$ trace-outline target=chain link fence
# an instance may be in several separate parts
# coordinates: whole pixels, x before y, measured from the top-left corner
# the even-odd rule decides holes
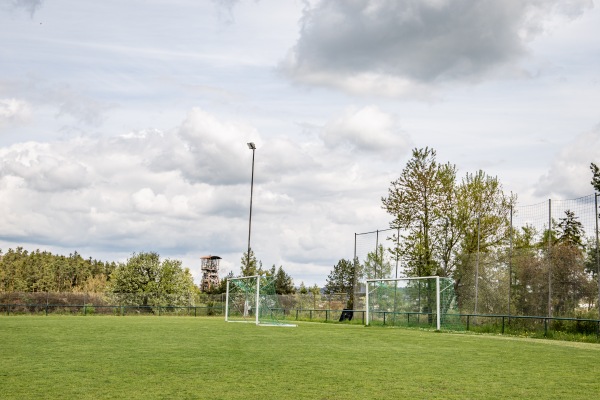
[[[454,279],[461,313],[525,316],[600,318],[600,258],[598,254],[598,194],[593,194],[575,199],[565,200],[550,200],[537,204],[512,207],[510,215],[510,229],[499,245],[485,247],[485,251],[462,253],[456,251],[453,257],[454,268],[449,275]],[[354,259],[375,278],[406,277],[408,260],[394,252],[402,239],[403,232],[397,229],[384,229],[355,234]],[[559,236],[576,226],[577,232],[569,232],[575,237],[581,235],[580,243],[561,244]],[[472,232],[479,240],[480,232]]]
[[[108,315],[167,315],[220,316],[224,315],[225,301],[225,294],[189,293],[185,295],[169,295],[149,293],[67,293],[45,292],[0,292],[0,315],[39,314]],[[297,319],[322,320],[336,319],[344,308],[348,300],[348,294],[329,294],[298,293],[287,295],[277,295],[281,307]],[[359,306],[364,308],[364,296],[359,296]]]

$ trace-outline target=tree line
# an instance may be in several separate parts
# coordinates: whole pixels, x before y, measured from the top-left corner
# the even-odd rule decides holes
[[[0,250],[0,292],[65,292],[114,293],[136,295],[142,305],[147,305],[150,298],[156,298],[185,299],[191,293],[199,291],[188,268],[184,268],[180,260],[163,259],[155,252],[134,253],[126,262],[103,262],[91,258],[85,259],[77,251],[67,256],[54,254],[50,252],[37,250],[30,252],[19,247],[15,249],[9,249],[4,253]],[[246,253],[241,260],[240,276],[261,275],[274,276],[276,294],[291,294],[296,292],[292,277],[286,273],[282,266],[264,269],[251,250],[249,265]],[[225,293],[226,276],[217,287],[211,289],[208,293],[213,294]],[[307,290],[302,282],[300,292]],[[228,277],[234,277],[232,272]]]
[[[77,252],[64,256],[38,250],[30,252],[20,247],[0,253],[0,292],[70,292],[123,294],[135,299],[136,304],[147,305],[151,302],[167,300],[173,304],[186,303],[190,294],[197,290],[189,269],[182,267],[181,260],[161,259],[157,253],[151,252],[135,253],[125,262],[103,262],[91,258],[85,259]]]

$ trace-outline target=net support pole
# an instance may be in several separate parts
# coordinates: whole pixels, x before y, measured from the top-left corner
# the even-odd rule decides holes
[[[256,286],[256,304],[255,317],[256,325],[259,325],[260,304],[260,303],[260,275],[255,278],[257,279]]]
[[[365,284],[365,302],[366,316],[366,320],[365,325],[368,326],[369,324],[370,319],[369,306],[369,281],[367,280]]]
[[[509,229],[510,234],[509,241],[509,255],[508,264],[509,268],[508,285],[508,315],[511,316],[511,305],[512,283],[512,268],[513,246],[513,206],[511,203],[510,210],[510,231]]]
[[[599,241],[598,240],[598,218],[600,218],[600,214],[598,214],[598,197],[600,194],[596,193],[594,195],[594,205],[597,211],[593,214],[596,216],[596,267],[598,272],[596,276],[598,280],[598,317],[600,320],[600,249],[598,246]]]
[[[226,295],[225,314],[225,322],[228,322],[229,304],[229,283],[230,283],[229,279],[227,279],[226,286]]]
[[[548,201],[548,244],[547,242],[548,248],[548,307],[547,316],[552,318],[552,258],[551,250],[552,228],[552,217],[551,198]]]
[[[438,331],[441,330],[441,310],[440,285],[439,276],[435,276],[436,282],[436,326]]]

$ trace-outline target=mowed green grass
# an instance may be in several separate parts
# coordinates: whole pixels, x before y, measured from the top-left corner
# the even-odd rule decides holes
[[[600,392],[600,345],[479,335],[440,333],[415,330],[312,323],[300,323],[297,328],[259,327],[250,324],[226,323],[221,318],[165,317],[129,317],[20,316],[0,318],[0,399],[355,399],[491,399],[557,399],[596,398]]]

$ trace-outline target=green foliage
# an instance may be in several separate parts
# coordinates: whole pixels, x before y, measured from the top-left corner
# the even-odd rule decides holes
[[[308,292],[308,290],[304,283],[305,282],[301,282],[299,289],[299,293],[303,295],[307,294]]]
[[[184,305],[188,303],[191,294],[195,287],[190,271],[181,267],[181,261],[166,259],[161,261],[160,256],[152,251],[147,253],[135,253],[124,263],[120,263],[111,275],[109,290],[114,293],[124,294],[126,297],[122,299],[126,303],[144,305]],[[127,295],[135,295],[130,297]]]
[[[0,257],[0,291],[19,292],[17,291],[30,292],[48,291],[53,292],[75,292],[79,291],[96,292],[102,292],[110,274],[115,267],[116,263],[107,263],[90,259],[84,259],[77,251],[68,256],[56,255],[46,251],[37,250],[29,253],[20,246],[15,249],[10,249]]]
[[[583,241],[585,234],[583,226],[574,212],[570,210],[565,211],[566,216],[560,219],[558,226],[559,230],[559,234],[557,239],[558,243],[566,245],[579,247],[583,249],[584,247]]]
[[[594,163],[591,163],[590,168],[592,172],[593,176],[591,183],[597,193],[600,193],[600,170],[598,166]]]
[[[244,252],[240,261],[241,263],[240,276],[247,276],[262,275],[266,273],[262,268],[262,262],[257,260],[255,255],[252,249],[250,249],[250,254],[248,258],[248,251]]]
[[[346,307],[352,309],[354,305],[354,285],[357,283],[358,273],[356,265],[349,260],[344,259],[340,259],[328,276],[325,287],[325,293],[330,294],[334,294],[343,293],[348,295],[348,301]]]
[[[391,262],[382,245],[380,244],[375,252],[369,252],[363,265],[361,271],[361,278],[372,279],[378,278],[379,279],[389,278],[391,276],[392,266]]]
[[[510,209],[516,198],[504,195],[502,188],[497,178],[488,176],[482,171],[472,174],[467,174],[460,183],[457,183],[455,166],[448,163],[444,164],[436,162],[436,151],[427,147],[423,149],[414,149],[413,154],[397,180],[391,183],[387,197],[382,198],[383,208],[394,218],[390,225],[404,232],[400,241],[395,235],[392,240],[400,242],[398,247],[394,252],[394,256],[404,259],[406,273],[410,276],[427,276],[431,275],[452,276],[465,260],[460,254],[473,254],[480,245],[480,251],[487,251],[503,242],[508,235]]]
[[[221,294],[226,293],[227,281],[228,278],[233,278],[234,276],[233,272],[231,270],[225,277],[221,278],[218,286],[210,288],[211,289],[205,293],[210,294]]]
[[[295,290],[292,277],[285,272],[281,266],[275,271],[275,265],[273,265],[272,270],[272,275],[275,279],[274,286],[275,284],[275,289],[277,294],[294,294]]]
[[[439,164],[436,160],[436,151],[427,147],[423,149],[414,149],[411,158],[397,180],[393,181],[388,191],[388,197],[381,198],[383,207],[394,218],[390,226],[407,232],[397,252],[408,260],[406,264],[408,274],[414,276],[424,276],[433,275],[439,266],[439,261],[435,257],[437,238],[446,216],[444,212],[444,205],[455,198],[454,189],[456,170],[454,166],[449,164]]]

